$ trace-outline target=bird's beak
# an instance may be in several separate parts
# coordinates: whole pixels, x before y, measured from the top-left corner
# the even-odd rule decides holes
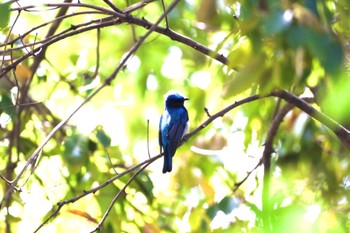
[[[188,97],[184,97],[184,100],[189,100],[189,98]]]

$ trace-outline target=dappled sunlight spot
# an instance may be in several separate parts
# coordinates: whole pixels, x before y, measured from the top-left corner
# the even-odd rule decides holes
[[[237,208],[233,209],[233,210],[230,215],[232,219],[236,218],[243,221],[249,221],[248,227],[254,227],[255,223],[255,220],[256,216],[254,212],[253,212],[249,206],[243,205],[241,205]]]
[[[99,185],[100,187],[100,183],[98,181],[94,181],[91,186],[91,189],[94,189],[98,187]],[[98,192],[98,191],[97,190],[97,192]]]
[[[316,204],[306,207],[306,214],[305,212],[304,217],[309,223],[313,223],[316,222],[316,221],[320,215],[321,211],[321,206],[317,204]]]
[[[222,211],[220,211],[222,210],[218,211],[216,215],[210,224],[210,227],[213,229],[223,228],[227,228],[232,220],[231,218]]]
[[[88,57],[89,50],[84,48],[79,51],[79,57],[77,61],[76,68],[76,69],[81,70],[85,70],[88,65],[88,59],[89,55]]]
[[[229,54],[229,47],[226,42],[225,46],[221,46],[219,50],[220,51],[217,51],[218,47],[218,45],[222,43],[225,39],[227,36],[227,32],[219,31],[217,31],[217,32],[213,34],[211,44],[210,43],[209,48],[213,50],[218,52],[218,53],[223,55],[226,56]]]
[[[280,167],[276,166],[273,172],[273,177],[277,178],[281,177],[282,173],[282,169]]]
[[[10,206],[9,207],[7,210],[10,215],[14,217],[18,217],[22,216],[23,212],[22,205],[21,207],[20,203],[16,203],[16,202],[14,203]]]
[[[288,9],[285,11],[284,10],[283,17],[284,21],[289,22],[291,22],[293,18],[294,14],[294,12],[292,10]]]
[[[191,212],[189,209],[183,216],[179,225],[179,231],[180,233],[185,232],[183,233],[188,232],[192,231],[191,230],[191,227],[189,219],[190,219]]]
[[[233,6],[235,14],[234,16],[237,18],[239,18],[241,14],[241,4],[239,2],[235,2],[235,4]]]
[[[18,232],[32,232],[37,227],[41,224],[43,217],[50,211],[53,206],[53,204],[47,199],[46,192],[43,192],[42,187],[40,187],[36,184],[33,184],[29,192],[22,192],[20,196],[23,202],[23,212],[21,215],[22,221],[18,225]]]
[[[5,140],[0,141],[0,146],[7,147],[9,144],[9,140],[7,139],[3,139]]]
[[[168,198],[172,198],[174,194],[174,184],[171,180],[173,175],[176,171],[172,171],[171,173],[167,173],[163,174],[162,172],[163,162],[163,157],[161,157],[161,158],[152,163],[148,168],[152,171],[149,175],[154,185],[153,191],[154,195],[160,197],[168,199]],[[176,169],[176,161],[172,161],[175,163],[174,166],[174,170]],[[158,152],[156,153],[159,153],[159,149]],[[175,176],[174,179],[176,179]]]
[[[47,200],[47,193],[43,191],[42,187],[41,187],[37,185],[33,185],[31,188],[30,192],[22,192],[21,194],[21,198],[24,204],[24,215],[25,215],[30,218],[30,216],[33,216],[33,212],[35,212],[35,218],[39,219],[47,214],[47,212],[51,209],[53,204],[52,205],[51,201]],[[56,188],[59,189],[58,185]]]
[[[215,230],[216,229],[222,228],[223,229],[227,228],[232,224],[238,220],[245,221],[249,221],[248,227],[254,227],[255,217],[256,219],[255,213],[248,207],[244,205],[239,205],[239,207],[235,208],[231,211],[231,213],[226,214],[222,211],[221,210],[217,212],[216,216],[215,216],[210,224],[211,229]]]
[[[199,87],[199,88],[204,90],[208,88],[210,84],[211,80],[211,77],[209,72],[205,71],[200,71],[193,73],[191,76],[191,81],[193,85]]]
[[[345,196],[341,197],[341,198],[338,202],[339,205],[348,205],[348,200],[346,196]]]
[[[42,182],[44,182],[52,185],[45,191],[49,191],[54,194],[52,197],[64,196],[66,191],[64,187],[66,187],[66,185],[61,186],[63,181],[64,183],[63,177],[65,174],[65,172],[69,172],[63,169],[66,167],[63,164],[62,158],[58,155],[52,155],[49,157],[45,157],[41,158],[40,163],[41,167],[40,165],[36,170],[36,174],[40,177],[41,177]],[[69,174],[67,173],[66,173],[67,176]],[[49,197],[52,195],[48,195]]]
[[[212,122],[213,128],[210,128],[207,134],[210,132],[211,129],[212,136],[214,133],[215,135],[216,129],[224,128],[225,124],[224,126],[223,119],[221,118],[217,118]]]
[[[228,193],[232,192],[231,191],[223,181],[223,177],[220,174],[216,173],[211,177],[210,182],[213,184],[215,184],[215,192],[214,201],[217,202],[218,202],[224,198],[227,194]]]
[[[280,207],[286,207],[292,204],[293,200],[291,197],[286,197],[288,198],[284,198],[284,199],[280,205]]]
[[[173,47],[170,47],[168,56],[164,59],[164,62],[162,66],[161,71],[162,75],[170,79],[175,79],[179,78],[183,76],[183,69],[181,61],[182,56],[182,52],[181,49],[176,46],[171,46]]]
[[[123,149],[127,146],[128,142],[128,138],[126,135],[125,129],[125,125],[126,119],[125,119],[123,114],[114,107],[113,107],[109,105],[103,105],[103,107],[98,112],[97,116],[98,120],[98,124],[102,126],[107,135],[111,136],[111,146],[119,145],[121,149]]]
[[[115,99],[121,99],[122,97],[123,85],[121,84],[116,83],[113,88],[113,95]]]
[[[147,147],[147,141],[141,140],[143,141],[138,141],[134,144],[133,149],[133,155],[134,159],[136,159],[141,162],[149,158],[148,156]],[[146,139],[146,130],[144,133]]]
[[[299,137],[301,136],[304,131],[304,130],[306,126],[307,121],[310,119],[308,114],[301,112],[297,118],[296,121],[293,126],[293,134]]]
[[[152,127],[158,130],[159,124],[159,122],[161,114],[159,111],[160,110],[158,106],[157,106],[151,105],[153,106],[146,106],[144,111],[145,119],[145,123],[148,119],[149,120],[150,128],[152,128]],[[158,137],[158,134],[154,135],[154,136]],[[150,136],[151,138],[151,135]]]
[[[148,90],[153,91],[157,89],[158,89],[158,82],[156,78],[153,74],[149,74],[147,78],[147,80],[146,85]]]
[[[233,122],[233,123],[230,128],[231,131],[235,131],[244,129],[246,126],[248,122],[248,118],[244,115],[242,111],[238,111],[235,115]]]
[[[75,232],[79,233],[88,232],[92,232],[92,230],[96,228],[96,223],[83,216],[81,216],[78,214],[72,213],[69,211],[63,211],[61,212],[60,213],[60,218],[55,219],[54,223],[55,225],[55,232]]]
[[[0,114],[0,126],[3,128],[5,128],[7,124],[11,122],[11,116],[3,112],[3,113]]]
[[[86,85],[82,86],[81,85],[78,89],[78,91],[81,93],[86,91],[91,90],[99,86],[101,82],[100,77],[98,74],[93,80],[92,82]]]
[[[342,181],[342,186],[345,188],[343,189],[350,190],[350,176],[345,176],[347,177],[344,177]]]
[[[204,195],[204,194],[200,186],[196,186],[196,187],[191,188],[190,192],[186,195],[186,202],[189,209],[194,208],[192,207],[197,207],[199,203],[199,201],[206,197]]]
[[[231,171],[240,170],[242,169],[242,163],[244,163],[244,159],[243,161],[242,158],[246,158],[245,151],[244,153],[245,148],[244,143],[245,135],[243,131],[237,131],[237,132],[230,134],[227,139],[227,147],[223,149],[223,154],[222,158],[223,164],[224,164],[226,169],[230,169]]]
[[[137,206],[141,207],[141,205],[143,206],[147,206],[148,202],[147,197],[146,199],[145,195],[140,192],[135,192],[133,200],[133,202],[134,200],[136,205],[137,203]]]
[[[87,105],[89,106],[85,106],[78,111],[73,117],[71,121],[77,128],[79,132],[85,135],[87,135],[92,132],[91,131],[95,129],[98,124],[98,115],[96,109],[91,106]]]
[[[135,73],[139,68],[141,64],[141,61],[138,56],[134,55],[127,61],[126,66],[127,70],[131,72],[131,73]],[[123,55],[123,60],[124,58],[124,56],[127,54]]]
[[[44,76],[47,72],[48,72],[46,67],[45,66],[42,66],[38,67],[38,68],[36,72],[36,74],[40,77]]]

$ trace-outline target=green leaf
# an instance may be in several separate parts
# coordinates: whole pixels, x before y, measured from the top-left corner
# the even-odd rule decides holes
[[[235,199],[230,196],[226,196],[220,201],[218,205],[220,210],[221,210],[226,214],[230,214],[233,209],[238,208],[239,204],[240,203],[238,199]]]
[[[152,181],[148,175],[147,173],[142,173],[135,179],[135,183],[132,183],[131,186],[136,188],[137,190],[141,190],[149,202],[150,203],[152,203],[154,198],[153,190],[154,186]]]
[[[0,115],[3,112],[11,116],[12,115],[15,113],[14,109],[15,107],[12,102],[11,97],[9,94],[10,93],[0,94]]]
[[[333,37],[333,35],[328,33],[321,33],[311,28],[303,26],[297,26],[295,27],[291,27],[287,34],[287,41],[290,47],[296,49],[299,47],[304,47],[309,51],[310,55],[319,60],[322,65],[328,73],[333,73],[339,70],[339,68],[343,65],[344,53],[340,41]]]
[[[324,111],[330,116],[339,122],[345,124],[343,123],[348,124],[349,120],[350,93],[349,91],[350,87],[350,76],[348,75],[343,75],[342,77],[338,77],[339,81],[334,84],[334,88],[332,90],[328,90],[325,96],[324,100],[322,104],[322,109],[326,109]]]
[[[10,3],[1,3],[0,6],[0,14],[1,18],[0,23],[0,29],[1,29],[7,26],[9,22],[10,18]]]
[[[253,84],[259,81],[261,77],[264,72],[264,62],[263,57],[259,56],[255,58],[247,65],[248,66],[235,75],[235,77],[230,80],[224,85],[225,87],[223,92],[223,96],[224,98],[228,98],[237,95],[251,87]]]
[[[309,49],[312,55],[318,58],[328,73],[332,73],[336,72],[343,63],[344,56],[342,48],[339,42],[333,38],[330,34],[320,34],[314,31],[310,31],[309,37],[306,42]]]
[[[292,12],[290,11],[276,11],[275,13],[267,17],[264,23],[263,28],[263,32],[267,35],[269,36],[283,31],[287,29],[291,24],[292,20],[287,18],[289,13],[291,16]]]
[[[68,164],[69,166],[75,170],[79,170],[81,166],[84,166],[88,164],[89,158],[88,156],[89,142],[88,138],[84,135],[77,133],[75,133],[67,138],[64,144],[64,150],[63,155],[65,160]]]
[[[211,219],[215,219],[214,218],[219,210],[218,206],[216,205],[218,204],[213,204],[215,205],[210,206],[206,211],[207,216]]]
[[[105,147],[109,147],[111,144],[111,139],[102,129],[98,129],[96,133],[96,136],[99,142]]]

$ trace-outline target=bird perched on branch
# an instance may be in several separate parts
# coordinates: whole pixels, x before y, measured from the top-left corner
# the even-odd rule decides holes
[[[189,126],[189,122],[188,113],[184,105],[184,101],[189,99],[183,95],[179,92],[175,91],[170,91],[164,96],[165,100],[165,109],[160,119],[159,130],[159,136],[160,152],[164,151],[164,158],[163,173],[171,172],[172,168],[172,159],[181,140],[183,136],[187,133]]]

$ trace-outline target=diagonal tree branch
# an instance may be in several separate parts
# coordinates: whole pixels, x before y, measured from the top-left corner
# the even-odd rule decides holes
[[[113,15],[108,17],[96,20],[92,20],[87,24],[82,25],[82,29],[77,26],[71,27],[67,33],[61,34],[54,37],[49,40],[45,41],[37,42],[38,46],[29,53],[26,54],[9,65],[0,70],[0,78],[4,77],[4,74],[18,65],[22,61],[28,58],[41,51],[41,49],[68,37],[72,36],[88,31],[98,28],[101,28],[120,24],[124,22],[135,25],[143,27],[149,30],[152,26],[154,31],[166,36],[173,40],[188,46],[207,56],[208,56],[220,62],[225,65],[229,64],[228,63],[228,59],[224,55],[220,54],[215,51],[210,49],[204,45],[192,39],[169,29],[161,27],[148,21],[143,18],[141,19],[131,15],[127,7],[125,13],[112,12],[100,7],[92,6],[85,4],[66,4],[60,3],[62,4],[47,4],[47,6],[61,6],[80,7],[84,6],[90,8],[99,10],[103,13]],[[237,69],[233,65],[232,69]]]
[[[303,111],[316,120],[327,127],[332,131],[335,133],[335,134],[341,141],[345,147],[350,148],[350,131],[343,126],[332,119],[326,115],[312,107],[312,106],[305,101],[299,97],[291,93],[284,90],[279,90],[281,91],[276,91],[271,93],[270,95],[273,96],[279,97]]]
[[[138,42],[134,44],[132,48],[129,50],[128,54],[124,57],[120,63],[114,71],[104,82],[104,83],[88,96],[80,105],[75,108],[71,114],[70,114],[57,125],[50,133],[33,153],[29,158],[24,166],[20,171],[15,179],[11,183],[11,185],[4,196],[0,206],[0,210],[3,201],[8,199],[10,194],[11,194],[17,185],[19,180],[30,165],[35,164],[38,157],[43,148],[47,143],[59,129],[65,125],[78,111],[98,93],[105,87],[109,85],[119,72],[124,66],[128,60],[137,50],[148,36],[154,31],[157,26],[168,13],[175,7],[179,0],[176,0],[171,3],[169,7],[156,22]],[[19,190],[21,188],[16,188]]]
[[[293,107],[297,107],[302,110],[308,108],[312,108],[308,103],[311,99],[306,99],[302,100],[295,96],[297,99],[297,101],[303,101],[302,105],[298,104],[294,105],[293,102],[295,101],[291,93],[284,91],[278,92],[274,92],[264,96],[255,95],[247,97],[228,106],[222,110],[211,116],[203,123],[196,128],[191,132],[185,136],[181,142],[180,146],[185,142],[203,129],[210,124],[216,119],[223,116],[227,113],[235,108],[247,103],[249,103],[261,99],[274,96],[278,96],[283,99],[291,98],[289,102],[279,111],[277,111],[271,123],[267,137],[265,141],[265,148],[262,159],[260,161],[252,171],[247,174],[247,177],[240,182],[236,184],[235,190],[246,180],[253,170],[254,170],[263,163],[266,159],[266,154],[271,154],[273,150],[272,147],[273,140],[276,134],[280,124],[285,116]],[[39,226],[38,230],[50,220],[57,215],[62,207],[67,204],[76,202],[76,201],[105,187],[121,177],[141,167],[143,169],[150,164],[164,155],[159,154],[128,169],[121,173],[116,175],[100,185],[75,197],[58,203],[58,208]],[[114,203],[119,196],[116,196],[112,202]],[[328,120],[332,121],[329,117],[324,116]],[[320,123],[325,124],[321,120]],[[313,111],[318,111],[314,109]],[[283,94],[279,93],[283,92]]]

